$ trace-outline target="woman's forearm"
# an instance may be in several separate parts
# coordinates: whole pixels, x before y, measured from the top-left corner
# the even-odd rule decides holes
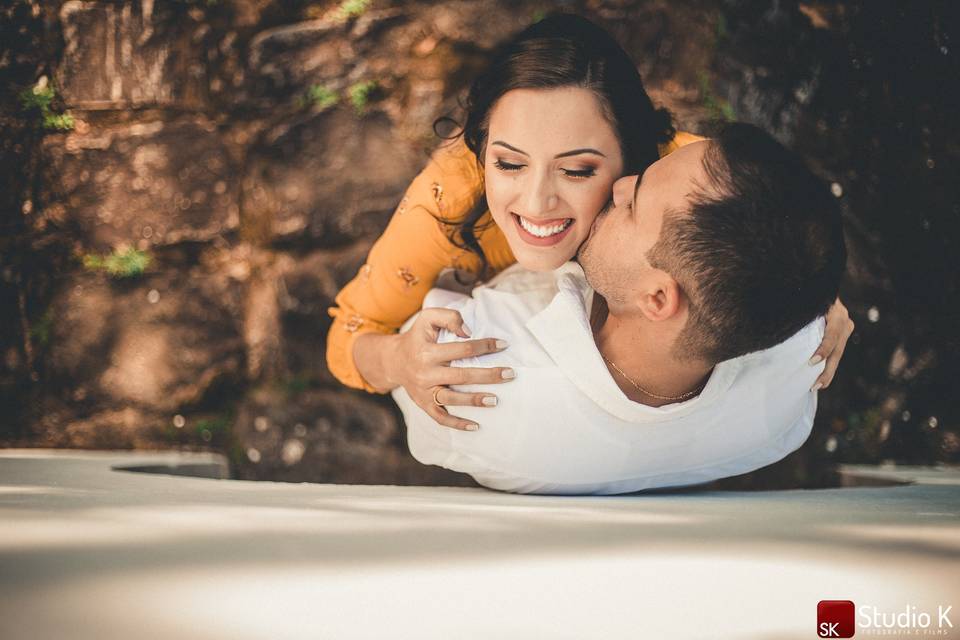
[[[391,359],[390,354],[398,338],[397,334],[386,334],[375,332],[369,332],[358,336],[354,342],[353,349],[354,363],[358,371],[366,382],[380,393],[386,393],[399,386],[392,378],[389,370]]]

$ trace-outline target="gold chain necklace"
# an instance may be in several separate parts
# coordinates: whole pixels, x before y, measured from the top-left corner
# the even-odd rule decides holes
[[[620,369],[617,365],[607,358],[601,352],[601,357],[608,363],[622,376],[638,390],[645,395],[661,400],[674,401],[682,400],[692,396],[701,391],[706,384],[706,382],[695,389],[675,397],[659,395],[648,391],[642,387]]]

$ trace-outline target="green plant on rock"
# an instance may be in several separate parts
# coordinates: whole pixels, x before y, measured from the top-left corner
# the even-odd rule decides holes
[[[153,259],[147,252],[132,248],[125,249],[117,249],[105,256],[94,254],[88,254],[83,257],[83,264],[85,268],[95,271],[103,271],[116,278],[130,278],[142,275]]]
[[[23,109],[29,111],[34,110],[38,111],[41,117],[41,124],[44,129],[66,131],[72,130],[75,125],[75,119],[69,114],[61,114],[53,112],[52,103],[56,96],[56,91],[49,83],[46,76],[41,76],[36,84],[21,91],[19,97]]]
[[[69,114],[45,114],[43,120],[43,125],[45,129],[65,131],[73,130],[75,126],[75,119]]]
[[[357,115],[362,115],[366,113],[372,95],[378,87],[377,81],[366,81],[356,83],[350,86],[348,90],[348,95],[351,103]]]
[[[730,122],[736,119],[735,111],[728,101],[718,98],[713,92],[709,75],[702,71],[699,75],[699,82],[703,105],[709,111],[711,119],[718,121],[723,121]]]
[[[311,105],[323,109],[334,106],[338,103],[340,98],[338,94],[325,85],[314,84],[310,86],[300,101],[301,106]]]
[[[53,308],[48,308],[43,314],[30,328],[30,337],[43,347],[48,344],[54,320]]]
[[[240,442],[235,438],[231,438],[231,441],[227,447],[225,453],[228,459],[230,469],[234,470],[241,468],[245,465],[250,464],[245,450]]]
[[[310,375],[300,374],[281,379],[276,381],[276,388],[290,399],[294,398],[314,386],[314,380]]]
[[[368,9],[372,0],[344,0],[337,9],[336,14],[340,20],[345,20],[358,17],[364,14]]]
[[[717,40],[728,38],[729,32],[726,16],[722,12],[717,15],[716,30],[716,36]]]
[[[46,78],[44,75],[36,84],[21,91],[19,95],[23,109],[31,109],[35,108],[41,111],[48,111],[56,94],[55,90],[46,82]]]
[[[229,415],[223,415],[212,418],[205,418],[197,421],[195,427],[195,433],[197,437],[205,442],[213,442],[220,443],[224,441],[229,434],[233,418]]]

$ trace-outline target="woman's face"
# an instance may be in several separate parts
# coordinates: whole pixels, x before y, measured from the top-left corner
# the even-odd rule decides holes
[[[596,97],[588,90],[577,88],[517,89],[504,94],[491,110],[484,163],[486,197],[493,218],[503,231],[518,262],[526,268],[539,271],[555,269],[575,256],[578,248],[588,235],[595,217],[611,197],[611,187],[623,170],[623,160],[618,139],[612,127],[602,115]]]

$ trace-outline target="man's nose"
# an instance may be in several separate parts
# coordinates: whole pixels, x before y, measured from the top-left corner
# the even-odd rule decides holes
[[[540,172],[531,176],[531,180],[527,185],[527,192],[525,200],[525,215],[532,217],[542,216],[556,209],[558,204],[558,197],[552,178],[544,172]]]
[[[639,176],[637,175],[623,176],[615,182],[612,188],[613,199],[615,203],[619,204],[628,201],[632,200],[635,187]]]

